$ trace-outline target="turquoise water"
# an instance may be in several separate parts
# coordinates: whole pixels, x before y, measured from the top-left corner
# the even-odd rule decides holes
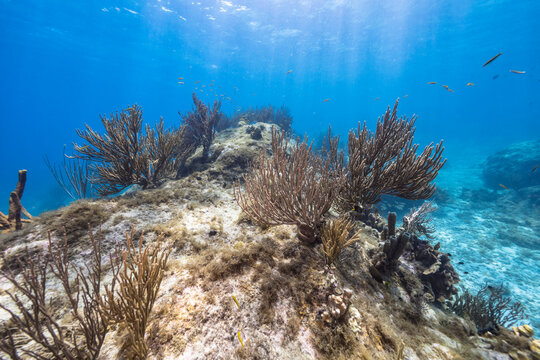
[[[444,251],[452,252],[454,264],[460,260],[465,264],[456,266],[464,285],[477,288],[485,280],[507,283],[513,296],[526,304],[533,326],[540,328],[537,279],[540,272],[538,227],[523,219],[538,217],[538,206],[528,210],[511,203],[524,194],[518,192],[501,206],[496,201],[508,195],[502,189],[491,190],[492,206],[480,206],[463,194],[469,189],[487,190],[481,178],[482,165],[488,156],[515,142],[539,139],[540,58],[540,3],[536,1],[271,1],[16,1],[0,0],[0,109],[0,151],[3,160],[0,175],[0,211],[7,212],[9,194],[17,182],[17,169],[28,168],[28,181],[22,204],[34,215],[69,202],[48,171],[42,159],[44,155],[60,162],[64,143],[69,152],[77,138],[74,130],[86,124],[101,129],[99,114],[107,114],[136,103],[143,107],[146,122],[155,122],[162,115],[167,126],[179,124],[178,111],[191,110],[191,95],[194,91],[205,101],[224,98],[222,109],[230,115],[240,107],[284,104],[292,111],[294,132],[316,137],[330,125],[344,139],[348,130],[365,119],[372,128],[387,106],[400,97],[399,113],[418,116],[415,141],[423,146],[444,139],[448,161],[437,181],[453,201],[442,204],[434,222]],[[502,55],[485,67],[481,66],[502,51]],[[512,241],[514,235],[527,241]],[[208,90],[213,82],[215,92]]]

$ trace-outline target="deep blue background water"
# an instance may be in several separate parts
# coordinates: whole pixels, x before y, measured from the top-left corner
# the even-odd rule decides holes
[[[330,125],[342,135],[365,119],[373,127],[379,115],[400,96],[400,114],[418,115],[416,141],[423,145],[444,139],[448,164],[439,177],[448,191],[466,185],[482,187],[471,172],[486,155],[517,141],[538,139],[540,132],[540,70],[538,66],[540,55],[540,1],[379,1],[375,0],[253,1],[23,1],[0,0],[0,152],[2,159],[0,170],[0,211],[7,212],[9,194],[17,182],[17,169],[28,168],[28,180],[22,204],[33,214],[65,204],[67,200],[50,175],[42,160],[46,154],[54,161],[60,161],[64,143],[70,150],[77,140],[75,129],[87,124],[100,129],[99,114],[107,114],[136,103],[143,107],[146,122],[155,122],[161,115],[169,126],[179,124],[178,112],[190,109],[193,90],[206,101],[214,100],[214,94],[201,86],[214,81],[217,93],[233,99],[224,101],[223,109],[230,114],[242,106],[274,104],[288,106],[294,118],[293,128],[296,132],[316,136]],[[529,280],[509,279],[522,293]],[[481,66],[500,51],[504,54],[487,66]],[[510,69],[527,71],[521,75],[510,73]],[[462,231],[463,241],[475,241]],[[532,265],[539,267],[537,250]],[[443,88],[443,83],[454,89],[452,93]],[[470,281],[476,286],[482,277]],[[183,77],[184,84],[178,84],[178,77]]]

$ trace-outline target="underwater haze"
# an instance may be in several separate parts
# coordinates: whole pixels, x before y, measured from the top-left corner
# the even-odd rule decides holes
[[[75,143],[83,143],[74,130],[88,126],[102,131],[101,117],[137,104],[143,108],[145,122],[153,124],[162,117],[167,126],[178,126],[181,114],[192,108],[192,92],[205,102],[221,99],[223,112],[231,116],[240,109],[270,105],[288,107],[293,118],[293,132],[317,140],[329,127],[346,142],[348,131],[364,121],[373,130],[380,116],[399,99],[398,115],[417,116],[415,140],[421,147],[444,140],[446,163],[436,180],[439,190],[434,199],[439,209],[434,215],[435,240],[450,256],[464,288],[479,289],[485,281],[495,285],[504,283],[513,299],[523,302],[529,318],[526,322],[540,331],[540,233],[540,145],[540,40],[540,1],[531,1],[333,0],[291,1],[280,0],[180,1],[153,0],[145,1],[0,1],[0,109],[0,152],[2,156],[0,183],[0,211],[8,213],[8,199],[17,182],[17,170],[29,170],[23,203],[32,216],[66,205],[70,200],[55,181],[44,162],[44,155],[59,164],[64,150],[71,154]],[[398,211],[398,219],[417,203],[385,198],[382,211]],[[505,177],[510,172],[523,180],[515,183]]]

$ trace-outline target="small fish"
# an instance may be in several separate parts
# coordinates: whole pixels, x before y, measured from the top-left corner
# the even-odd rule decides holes
[[[241,337],[240,331],[238,331],[238,337],[241,344],[244,349],[244,344]]]
[[[391,284],[391,283],[385,280],[383,280],[383,284],[388,288],[390,288]]]
[[[327,102],[331,99],[330,98],[326,98],[328,99],[323,100],[323,102]]]
[[[200,80],[196,81],[195,80],[194,84],[197,84],[201,82]]]
[[[225,97],[230,101],[231,101],[233,100],[229,97]]]
[[[464,262],[463,261],[459,261],[458,264],[460,265],[464,265]]]
[[[464,274],[469,274],[469,272],[465,271]]]
[[[509,71],[516,74],[525,74],[526,72],[527,71],[512,70]]]
[[[378,101],[380,98],[379,99],[378,97],[374,99],[374,101]]]
[[[206,87],[206,85],[202,85],[202,87]]]
[[[177,82],[180,84],[184,84],[184,82],[180,81]]]
[[[448,85],[442,85],[444,88],[450,92],[455,92],[453,90],[448,87]]]
[[[430,85],[437,84],[437,82],[432,82],[434,81],[426,83]]]
[[[235,86],[232,87],[236,90],[237,90],[239,89]]]
[[[504,189],[508,189],[507,188],[505,185],[501,184],[498,185],[500,186]]]
[[[493,80],[497,79],[500,75],[498,74],[494,75],[492,78]]]
[[[287,75],[291,73],[292,73],[293,70],[291,69],[292,70],[288,70],[286,73]]]
[[[487,61],[483,66],[484,67],[491,63],[492,62],[501,55],[502,55],[502,52],[500,52],[500,53],[496,55]]]
[[[474,86],[474,83],[469,82],[468,84],[467,82],[467,86]]]
[[[240,309],[240,307],[239,303],[234,295],[232,295],[232,297],[239,309]]]
[[[215,84],[212,83],[210,84],[209,85],[209,86],[213,86]]]
[[[183,77],[179,77],[178,80],[183,80],[184,78]]]
[[[532,169],[531,173],[534,173],[540,166],[540,164],[538,164]]]
[[[252,95],[256,96],[258,94],[255,93]]]
[[[408,95],[404,95],[403,98],[409,97],[408,96]]]

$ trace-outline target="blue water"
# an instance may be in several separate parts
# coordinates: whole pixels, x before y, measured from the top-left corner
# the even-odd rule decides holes
[[[540,138],[540,70],[538,66],[540,55],[540,1],[417,1],[337,0],[286,1],[280,0],[257,1],[23,1],[0,0],[0,154],[0,211],[7,212],[9,192],[15,187],[18,169],[28,168],[28,181],[22,202],[33,215],[68,203],[41,159],[46,154],[54,161],[60,161],[64,144],[69,152],[77,138],[74,130],[86,124],[100,129],[100,116],[137,103],[143,107],[146,122],[155,122],[162,115],[167,125],[178,125],[178,112],[190,110],[193,90],[205,101],[213,100],[214,94],[199,89],[213,80],[218,92],[229,98],[221,108],[230,115],[239,107],[273,104],[289,106],[294,119],[293,128],[298,134],[316,136],[330,125],[345,138],[347,131],[365,119],[372,128],[378,116],[400,96],[399,113],[418,116],[415,140],[423,145],[444,139],[448,164],[437,180],[457,201],[462,188],[482,188],[478,166],[487,156],[514,142]],[[469,275],[462,274],[464,284],[476,287],[489,276],[510,283],[513,294],[526,303],[536,328],[540,327],[537,279],[540,272],[538,247],[528,256],[513,256],[509,271],[498,273],[489,267],[499,261],[486,255],[498,251],[480,245],[476,224],[459,224],[459,217],[452,217],[470,204],[457,202],[437,220],[441,242],[456,258],[467,257]],[[503,55],[484,68],[482,64],[501,51]],[[510,73],[510,69],[527,71],[523,74]],[[489,211],[478,215],[484,220]],[[527,267],[526,275],[519,269]],[[539,241],[539,233],[532,234]]]

